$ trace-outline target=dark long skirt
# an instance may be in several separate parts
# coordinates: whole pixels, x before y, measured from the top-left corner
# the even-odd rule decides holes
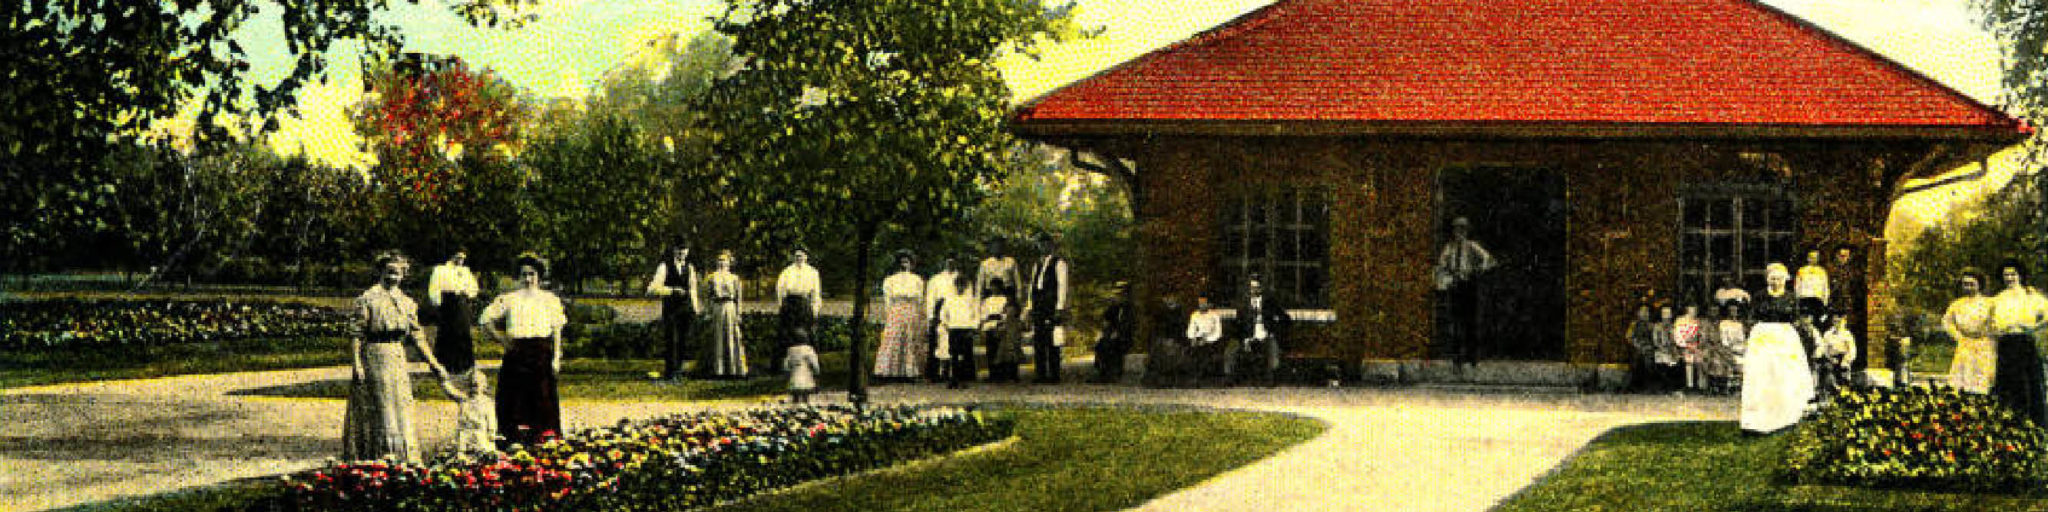
[[[475,318],[472,312],[471,299],[465,295],[449,292],[443,292],[438,310],[439,324],[433,349],[434,357],[451,373],[463,373],[473,368],[475,363],[474,343],[471,329]]]
[[[2031,336],[2024,334],[2004,334],[1997,338],[1997,359],[1992,394],[2024,417],[2032,420],[2037,425],[2048,425],[2048,393],[2043,387],[2048,381],[2044,376],[2039,353]]]
[[[976,381],[975,371],[974,344],[977,332],[973,329],[949,329],[947,338],[947,346],[951,360],[951,367],[948,373],[948,383],[956,387],[963,386],[968,382]]]
[[[518,443],[532,446],[545,437],[552,437],[561,435],[560,403],[557,388],[557,377],[552,367],[553,351],[550,338],[519,338],[507,347],[499,377],[496,409],[500,434],[507,443]]]

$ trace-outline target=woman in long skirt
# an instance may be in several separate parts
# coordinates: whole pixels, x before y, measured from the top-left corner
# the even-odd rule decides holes
[[[1746,433],[1771,433],[1796,423],[1814,392],[1814,378],[1795,324],[1800,314],[1799,302],[1785,289],[1791,275],[1782,263],[1772,263],[1767,267],[1767,292],[1756,300],[1755,323],[1747,338],[1747,350],[1743,360],[1743,379],[1739,423]]]
[[[909,251],[897,251],[895,258],[899,271],[885,279],[882,286],[885,308],[885,324],[875,358],[874,376],[884,381],[908,381],[919,377],[929,351],[923,341],[925,328],[923,305],[924,280],[913,272],[914,261]]]
[[[350,460],[394,459],[410,462],[419,462],[420,456],[410,414],[414,399],[404,343],[411,342],[423,355],[432,371],[443,380],[444,389],[449,389],[446,371],[434,357],[417,319],[417,304],[398,289],[407,269],[405,259],[393,252],[378,256],[376,265],[380,273],[380,282],[359,295],[354,305],[361,330],[352,342],[352,380],[344,418],[343,459]]]
[[[555,295],[540,287],[547,270],[547,262],[530,253],[517,258],[519,288],[497,296],[483,311],[477,321],[483,330],[505,347],[499,378],[496,411],[499,432],[503,442],[532,446],[561,435],[560,403],[557,386],[562,354],[562,328],[568,323],[562,301]],[[495,327],[502,323],[502,332]]]
[[[1961,391],[1982,394],[1989,393],[1995,373],[1998,356],[1991,335],[1991,299],[1983,293],[1984,276],[1975,269],[1965,269],[1959,281],[1963,295],[1950,303],[1942,319],[1942,328],[1956,344],[1948,379],[1951,386]]]
[[[714,378],[743,378],[748,377],[749,369],[746,350],[741,327],[741,306],[743,298],[739,277],[731,270],[735,259],[730,251],[721,251],[717,259],[715,270],[707,277],[711,300],[709,321],[712,337],[704,361],[700,363],[706,376]]]
[[[1996,341],[1996,368],[1991,392],[2004,403],[2038,425],[2048,425],[2048,393],[2044,393],[2045,378],[2034,336],[2048,319],[2048,301],[2032,288],[2025,285],[2026,271],[2017,260],[2008,260],[2000,266],[2005,288],[1991,300],[1991,318],[1993,330],[1998,334]]]
[[[1015,300],[1016,288],[1012,284],[1000,279],[993,279],[988,286],[988,294],[982,300],[979,313],[984,319],[981,333],[986,353],[989,382],[1016,382],[1020,380],[1019,367],[1023,359],[1021,347],[1022,326],[1021,311],[1021,301]]]

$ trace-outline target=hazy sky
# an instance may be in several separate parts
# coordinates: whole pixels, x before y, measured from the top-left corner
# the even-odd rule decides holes
[[[669,34],[690,35],[705,29],[722,4],[715,0],[682,0],[635,2],[604,0],[542,0],[539,21],[520,31],[471,29],[433,0],[425,7],[402,5],[386,17],[404,28],[412,51],[457,54],[474,65],[493,69],[517,85],[546,96],[580,96],[593,89],[603,72],[637,57],[649,39]],[[1999,104],[1999,51],[1995,39],[1984,31],[1964,0],[1764,0],[1768,4],[1812,22],[1989,104]],[[1270,2],[1266,0],[1083,0],[1077,14],[1084,26],[1103,26],[1107,31],[1099,38],[1045,48],[1043,60],[1009,59],[999,63],[1020,101],[1221,23]],[[272,143],[288,153],[301,147],[317,158],[340,164],[368,165],[344,116],[344,107],[355,100],[361,89],[354,57],[340,57],[331,68],[338,72],[333,82],[310,89],[302,100],[306,120],[287,123]],[[285,70],[281,33],[274,18],[258,18],[243,34],[261,77],[271,79]],[[1899,205],[1911,226],[1982,187],[1964,186],[1909,197]],[[1996,170],[1987,183],[2000,183],[2010,170]]]

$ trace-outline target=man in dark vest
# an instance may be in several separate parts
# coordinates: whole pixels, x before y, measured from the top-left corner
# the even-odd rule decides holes
[[[660,343],[664,356],[663,379],[680,380],[684,377],[683,362],[686,358],[688,340],[691,335],[693,324],[701,305],[697,290],[698,276],[693,267],[687,260],[690,249],[686,240],[679,240],[671,247],[668,260],[659,265],[647,289],[647,293],[662,297],[661,335]]]
[[[1236,332],[1234,341],[1226,351],[1223,364],[1225,379],[1234,383],[1242,376],[1237,370],[1239,357],[1250,355],[1260,358],[1260,379],[1269,386],[1275,378],[1280,360],[1280,345],[1285,339],[1290,318],[1285,311],[1284,306],[1264,294],[1258,275],[1254,274],[1247,281],[1246,295],[1240,301],[1234,325]]]
[[[1057,243],[1049,233],[1040,233],[1038,239],[1043,256],[1035,269],[1027,313],[1032,327],[1033,353],[1036,383],[1058,383],[1060,379],[1061,350],[1065,325],[1067,318],[1068,263],[1058,252]]]

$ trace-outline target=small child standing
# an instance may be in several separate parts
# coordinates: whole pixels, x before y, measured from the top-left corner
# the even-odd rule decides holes
[[[809,395],[816,389],[816,375],[820,372],[818,356],[811,345],[809,326],[798,326],[792,330],[792,337],[784,364],[789,376],[789,390],[791,394],[791,402],[797,404],[807,404]]]
[[[458,414],[455,438],[456,452],[465,454],[478,455],[495,452],[497,445],[494,438],[497,431],[495,408],[492,397],[485,393],[487,381],[480,369],[473,369],[459,376],[445,388],[457,402]]]
[[[1815,349],[1815,363],[1820,396],[1824,398],[1832,395],[1835,390],[1847,384],[1849,380],[1850,368],[1856,357],[1855,338],[1847,327],[1847,315],[1834,315],[1831,327],[1821,338]]]

